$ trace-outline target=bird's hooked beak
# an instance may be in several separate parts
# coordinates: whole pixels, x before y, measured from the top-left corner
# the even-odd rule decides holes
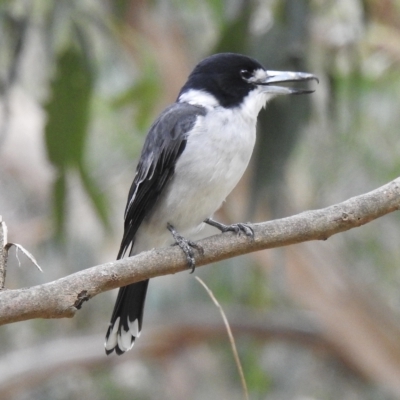
[[[278,86],[279,84],[286,83],[309,81],[315,80],[319,84],[319,79],[315,75],[307,73],[300,72],[276,71],[269,71],[264,71],[263,70],[264,74],[260,74],[252,79],[254,79],[252,83],[258,86],[264,86],[264,92],[278,95],[281,94],[306,94],[313,93],[315,90],[288,87],[282,86]]]

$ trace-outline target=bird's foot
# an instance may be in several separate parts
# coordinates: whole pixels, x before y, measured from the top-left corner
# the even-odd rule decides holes
[[[166,227],[171,233],[175,241],[175,245],[179,246],[185,255],[190,269],[192,274],[194,272],[196,264],[195,263],[194,253],[193,249],[196,249],[200,254],[204,254],[204,250],[203,247],[196,243],[181,236],[169,222]]]
[[[237,223],[229,225],[226,225],[216,221],[210,218],[209,218],[204,221],[204,222],[220,230],[222,233],[231,231],[237,234],[239,234],[243,233],[248,237],[254,238],[254,232],[252,228],[251,228],[249,224],[241,223]]]

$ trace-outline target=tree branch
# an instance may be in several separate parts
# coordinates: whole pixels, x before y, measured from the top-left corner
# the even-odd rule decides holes
[[[126,259],[115,261],[89,268],[52,282],[28,288],[12,290],[3,290],[0,294],[0,325],[35,318],[53,318],[72,317],[85,301],[102,292],[146,279],[187,270],[186,259],[179,247],[156,249]],[[286,218],[252,225],[254,232],[254,239],[229,233],[209,237],[198,242],[204,248],[204,255],[198,254],[195,261],[198,267],[218,261],[255,251],[283,246],[313,240],[325,240],[334,234],[358,227],[400,208],[400,177],[371,192],[350,199],[346,201],[320,210],[308,211]]]

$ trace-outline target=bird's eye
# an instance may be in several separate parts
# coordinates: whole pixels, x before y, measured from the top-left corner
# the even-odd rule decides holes
[[[248,80],[252,77],[252,73],[249,71],[245,69],[240,71],[241,76],[244,80]]]

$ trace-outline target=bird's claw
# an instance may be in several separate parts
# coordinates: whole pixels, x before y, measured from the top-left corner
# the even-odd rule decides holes
[[[223,233],[228,232],[233,232],[237,234],[238,235],[242,233],[243,233],[248,237],[254,238],[254,231],[249,224],[241,223],[237,223],[229,225],[226,225],[216,221],[210,218],[209,218],[204,221],[204,222],[218,229]]]
[[[175,241],[174,245],[178,245],[185,255],[187,260],[188,265],[191,271],[190,273],[194,272],[196,266],[193,249],[196,249],[202,256],[204,253],[203,247],[196,243],[183,237],[183,236],[178,233],[172,225],[168,223],[167,226],[168,229],[171,233]]]
[[[233,231],[237,234],[243,233],[247,236],[253,238],[254,238],[254,231],[248,224],[242,223],[237,223],[235,224],[234,224],[227,226],[227,231]]]

